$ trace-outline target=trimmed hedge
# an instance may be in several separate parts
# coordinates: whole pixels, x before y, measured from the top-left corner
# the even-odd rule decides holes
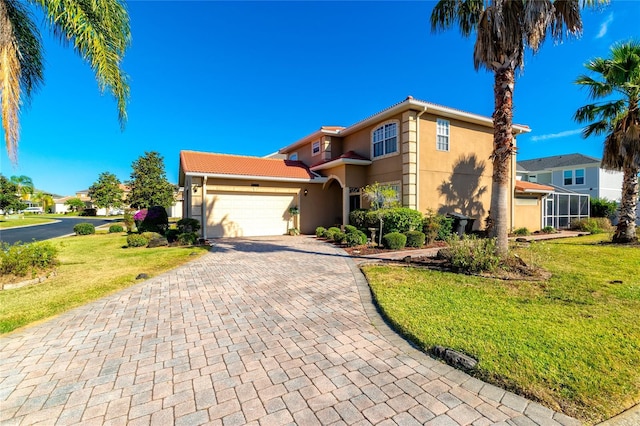
[[[109,233],[120,233],[124,231],[123,225],[115,224],[109,227]]]
[[[365,233],[359,230],[354,231],[356,232],[351,232],[346,234],[345,243],[350,247],[352,247],[366,244],[367,242],[367,237]]]
[[[425,233],[418,231],[410,231],[403,233],[406,237],[406,247],[413,247],[418,248],[423,246],[425,242]]]
[[[18,242],[12,245],[5,243],[0,243],[0,274],[7,275],[26,276],[29,272],[33,277],[39,272],[53,267],[58,264],[58,250],[50,243],[46,241],[41,242],[27,243]]]
[[[393,250],[397,250],[406,247],[407,238],[405,235],[398,232],[392,232],[384,235],[383,238],[385,247]]]
[[[128,247],[143,247],[147,245],[148,244],[148,240],[143,235],[139,234],[131,234],[127,236],[127,243]]]
[[[91,223],[79,223],[75,225],[73,229],[77,236],[78,235],[88,235],[95,234],[95,226]]]
[[[326,228],[322,227],[323,226],[318,226],[315,231],[315,233],[316,237],[320,238],[324,237],[324,233],[326,232]]]

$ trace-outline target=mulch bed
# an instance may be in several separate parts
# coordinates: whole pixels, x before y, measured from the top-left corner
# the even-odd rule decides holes
[[[385,253],[391,253],[401,251],[411,251],[423,249],[434,248],[440,248],[448,246],[444,241],[437,241],[433,243],[419,248],[406,247],[400,250],[394,250],[390,249],[373,247],[365,246],[349,247],[343,246],[341,247],[349,254],[355,256],[362,256]]]

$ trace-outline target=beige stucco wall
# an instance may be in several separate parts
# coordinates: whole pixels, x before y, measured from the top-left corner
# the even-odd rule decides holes
[[[534,232],[541,229],[542,216],[541,201],[539,197],[525,196],[515,196],[514,203],[515,217],[513,229],[516,229],[526,227],[529,231]]]

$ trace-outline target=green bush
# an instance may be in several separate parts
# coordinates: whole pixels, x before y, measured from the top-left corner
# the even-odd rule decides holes
[[[366,209],[359,209],[349,212],[349,221],[350,225],[354,226],[358,229],[365,230],[370,227],[367,221],[367,213],[370,212]]]
[[[189,218],[182,218],[177,223],[177,229],[182,233],[188,233],[192,232],[197,233],[201,228],[201,224],[197,219]]]
[[[124,231],[124,229],[122,225],[118,224],[114,224],[109,227],[109,233],[120,233]]]
[[[357,227],[356,227],[352,225],[346,225],[344,226],[345,230],[345,233],[348,234],[356,232],[358,230]]]
[[[612,232],[614,228],[608,218],[600,217],[602,218],[588,218],[572,221],[570,228],[574,230],[585,232],[589,232],[593,234],[608,232]]]
[[[177,240],[177,242],[181,245],[193,245],[197,243],[199,236],[194,232],[186,232],[178,235]]]
[[[346,234],[345,240],[346,244],[350,247],[353,247],[366,244],[367,242],[367,237],[365,233],[359,230],[354,231],[356,232],[351,232]]]
[[[146,214],[141,222],[139,223],[138,228],[138,232],[154,232],[162,234],[168,229],[168,216],[165,208],[161,206],[153,206],[147,210]]]
[[[519,236],[526,236],[531,235],[531,232],[525,227],[520,227],[522,228],[515,229],[513,232],[514,235]]]
[[[425,243],[425,233],[418,231],[410,231],[403,233],[406,237],[406,247],[422,247]]]
[[[33,277],[39,272],[56,266],[58,263],[57,257],[58,251],[52,244],[46,241],[41,242],[27,243],[18,242],[12,245],[5,243],[0,243],[0,275],[7,275],[26,276],[29,272]]]
[[[327,239],[328,240],[334,240],[334,234],[337,233],[341,232],[341,230],[339,228],[335,227],[330,227],[323,233],[323,237]]]
[[[315,233],[316,237],[321,238],[323,237],[325,232],[326,232],[326,228],[320,226],[316,228]]]
[[[423,220],[422,226],[422,230],[425,235],[426,243],[429,244],[436,240],[446,241],[453,233],[453,227],[454,219],[441,214],[437,213],[432,210],[428,210]]]
[[[165,236],[170,244],[174,242],[177,241],[178,235],[181,233],[179,229],[174,228],[170,228],[165,232]]]
[[[590,215],[592,218],[599,217],[607,218],[611,217],[615,215],[618,207],[617,203],[614,201],[610,201],[605,198],[590,198]]]
[[[79,223],[75,225],[73,229],[77,236],[78,235],[86,235],[95,234],[95,228],[93,224],[91,223]]]
[[[146,238],[141,234],[129,234],[127,237],[127,243],[128,247],[143,247],[147,245],[148,243],[148,239]]]
[[[383,235],[393,232],[398,232],[402,233],[412,230],[419,230],[422,228],[423,218],[420,212],[409,208],[399,207],[397,208],[380,209],[373,211],[369,211],[366,215],[366,228],[374,228],[379,229],[380,223],[380,217],[383,221]]]
[[[406,246],[407,238],[405,235],[398,232],[391,232],[383,236],[384,245],[388,248],[394,250],[402,249]]]
[[[473,235],[465,235],[460,239],[450,239],[448,248],[440,250],[440,255],[449,260],[453,267],[463,272],[470,273],[477,273],[487,271],[494,271],[501,263],[501,259],[496,247],[496,240],[492,238],[478,238]]]
[[[554,227],[550,226],[545,226],[541,231],[542,233],[547,234],[552,234],[557,233],[557,231]]]
[[[346,234],[340,231],[333,233],[333,238],[332,238],[335,243],[341,243],[345,240],[346,236]]]

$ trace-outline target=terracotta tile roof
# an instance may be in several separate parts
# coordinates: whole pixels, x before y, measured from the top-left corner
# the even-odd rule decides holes
[[[516,180],[515,188],[517,192],[535,191],[538,192],[553,192],[554,188],[550,186],[543,185],[531,182],[519,180]]]
[[[298,179],[313,179],[315,176],[303,162],[280,159],[221,154],[187,151],[181,151],[180,155],[181,167],[184,173],[218,174],[222,175],[253,176]]]
[[[322,164],[328,163],[333,161],[341,159],[345,159],[362,160],[369,161],[370,159],[362,156],[353,151],[349,151],[337,157],[332,158],[328,160],[323,160],[310,166],[310,168],[313,168],[318,166]]]

